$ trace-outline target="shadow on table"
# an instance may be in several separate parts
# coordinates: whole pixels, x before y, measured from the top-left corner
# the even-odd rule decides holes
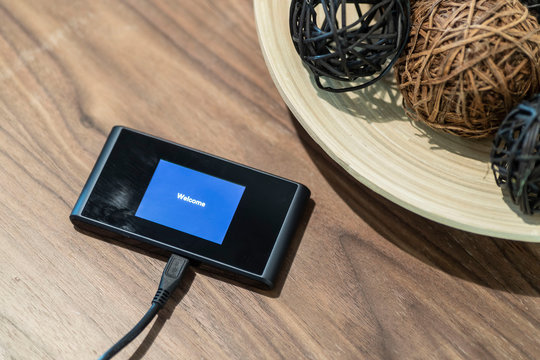
[[[449,274],[486,287],[514,293],[538,297],[540,292],[540,263],[539,259],[540,244],[505,240],[469,233],[434,222],[409,211],[379,195],[360,183],[345,171],[320,148],[290,113],[297,132],[311,159],[331,186],[347,205],[372,228],[386,239],[423,262],[441,270]],[[390,220],[394,225],[389,227]]]

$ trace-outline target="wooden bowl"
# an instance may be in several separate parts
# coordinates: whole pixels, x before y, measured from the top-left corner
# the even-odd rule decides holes
[[[289,1],[279,0],[254,0],[255,15],[261,47],[269,70],[282,97],[298,120],[310,135],[330,156],[355,178],[376,192],[405,208],[432,220],[467,231],[507,239],[540,242],[540,215],[532,216],[522,215],[509,198],[504,196],[496,184],[489,163],[491,140],[469,140],[438,132],[420,124],[408,121],[401,104],[401,97],[391,75],[363,91],[338,94],[326,92],[317,88],[311,75],[296,53],[289,34]]]

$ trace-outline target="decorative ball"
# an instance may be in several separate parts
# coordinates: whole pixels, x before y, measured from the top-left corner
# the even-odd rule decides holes
[[[303,61],[314,74],[316,83],[319,88],[334,92],[341,92],[362,89],[374,83],[388,72],[399,56],[407,41],[409,30],[410,7],[409,0],[382,0],[378,1],[368,0],[292,0],[290,10],[290,31],[295,48]],[[344,87],[336,88],[321,84],[321,76],[346,82]],[[360,78],[366,78],[362,84],[349,84]]]
[[[539,22],[540,20],[540,0],[521,0],[522,3],[528,7],[530,13],[536,17]]]
[[[457,135],[473,138],[484,137],[496,131],[508,112],[525,98],[529,97],[540,90],[540,29],[536,20],[531,15],[525,16],[526,8],[517,0],[436,1],[426,0],[415,0],[412,5],[412,25],[410,39],[396,66],[396,75],[406,110],[410,118],[425,122],[430,126]]]
[[[510,112],[501,125],[494,139],[491,154],[492,169],[497,183],[503,190],[509,192],[513,202],[519,205],[522,212],[526,214],[532,214],[540,210],[540,95],[537,95],[529,101],[524,101]]]

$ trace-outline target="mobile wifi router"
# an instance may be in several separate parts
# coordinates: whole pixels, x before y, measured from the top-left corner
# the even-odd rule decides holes
[[[175,253],[269,287],[273,286],[287,249],[310,194],[309,190],[301,184],[124,127],[114,127],[111,132],[72,212],[70,218],[74,225],[84,230],[146,247],[151,246]]]

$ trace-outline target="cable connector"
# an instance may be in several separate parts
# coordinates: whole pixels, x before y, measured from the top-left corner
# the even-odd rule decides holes
[[[182,277],[185,270],[189,264],[189,260],[173,253],[169,259],[166,265],[162,275],[158,290],[153,300],[150,308],[140,321],[135,325],[133,329],[129,332],[100,357],[99,360],[109,360],[122,349],[140,334],[144,329],[152,320],[166,303],[170,296],[178,285]]]
[[[163,307],[169,298],[171,294],[177,286],[181,279],[185,270],[189,264],[189,260],[173,253],[169,259],[163,272],[159,286],[155,296],[152,303],[158,305],[159,307]]]

